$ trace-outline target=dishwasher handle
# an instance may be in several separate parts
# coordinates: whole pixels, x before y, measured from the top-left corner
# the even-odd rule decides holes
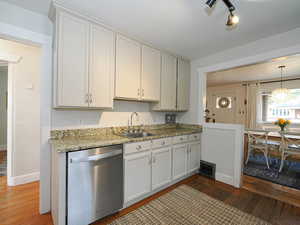
[[[83,158],[72,158],[70,159],[70,163],[74,163],[89,162],[94,162],[104,159],[119,155],[123,153],[123,151],[121,150],[115,150],[110,152],[109,152],[95,155]]]

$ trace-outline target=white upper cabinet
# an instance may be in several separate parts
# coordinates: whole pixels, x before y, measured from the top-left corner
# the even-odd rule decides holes
[[[139,43],[124,37],[118,34],[116,44],[116,71],[115,86],[115,98],[121,99],[136,100],[140,99],[141,92],[140,88],[141,66],[141,46]]]
[[[154,101],[159,101],[160,99],[160,80],[161,64],[161,60],[160,51],[157,50],[146,46],[142,46],[142,53],[141,86],[141,99],[143,100]]]
[[[187,111],[189,108],[190,88],[190,63],[187,61],[180,59],[178,59],[178,65],[177,84],[177,111]]]
[[[57,76],[56,99],[57,106],[68,107],[84,107],[88,106],[88,100],[87,96],[88,92],[88,65],[89,43],[89,23],[76,17],[61,12],[59,16],[57,28],[58,37],[56,46],[58,47],[57,54]]]
[[[153,110],[166,111],[176,111],[176,96],[177,64],[177,58],[171,55],[163,53],[161,57],[161,85],[160,102],[154,106]]]
[[[90,34],[90,59],[89,82],[89,107],[102,108],[113,108],[113,98],[114,78],[115,62],[114,49],[115,37],[113,32],[96,25],[91,25]]]
[[[60,108],[112,108],[113,104],[114,71],[115,65],[115,58],[114,53],[115,45],[114,32],[101,27],[64,12],[58,11],[56,22],[57,32],[54,54],[57,52],[57,61],[54,61],[55,69],[54,102],[54,106]]]

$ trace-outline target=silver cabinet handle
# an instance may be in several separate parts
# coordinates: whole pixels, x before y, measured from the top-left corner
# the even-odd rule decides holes
[[[142,89],[142,97],[144,97],[144,89]]]
[[[92,98],[92,94],[90,94],[89,97],[89,103],[92,103],[93,102]]]
[[[152,163],[155,163],[156,161],[156,159],[154,155],[152,158]]]
[[[142,146],[140,145],[139,144],[136,148],[137,150],[141,150]]]
[[[89,103],[89,94],[86,94],[85,97],[85,103]]]
[[[153,158],[149,157],[149,162],[148,162],[150,166],[152,163],[152,159]]]
[[[140,89],[138,89],[138,96],[140,96]]]

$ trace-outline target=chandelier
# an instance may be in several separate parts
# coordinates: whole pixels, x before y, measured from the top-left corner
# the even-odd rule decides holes
[[[283,65],[282,65],[278,67],[281,71],[281,77],[280,84],[280,88],[275,89],[272,93],[272,100],[276,103],[282,103],[286,101],[289,94],[289,89],[285,88],[283,88],[283,69],[287,67]]]

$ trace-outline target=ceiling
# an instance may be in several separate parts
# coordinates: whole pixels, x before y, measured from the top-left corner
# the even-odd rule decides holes
[[[279,67],[277,66],[284,65],[287,67],[283,70],[283,77],[300,77],[300,54],[297,55],[279,58],[271,60],[270,61],[257,64],[239,67],[227,70],[209,73],[208,72],[207,81],[208,86],[213,86],[227,84],[237,83],[247,81],[267,80],[280,78],[281,75]]]
[[[203,57],[234,47],[276,34],[300,27],[300,0],[232,0],[238,10],[236,11],[240,18],[240,25],[235,29],[231,30],[227,30],[225,24],[228,12],[221,0],[219,0],[212,12],[208,13],[204,8],[206,0],[161,0],[157,1],[149,0],[91,0],[87,1],[77,0],[59,0],[63,3],[84,13],[98,18],[104,23],[113,27],[122,32],[129,34],[134,37],[152,44],[158,47],[192,59]],[[47,15],[50,0],[1,0],[15,4],[27,9]]]

